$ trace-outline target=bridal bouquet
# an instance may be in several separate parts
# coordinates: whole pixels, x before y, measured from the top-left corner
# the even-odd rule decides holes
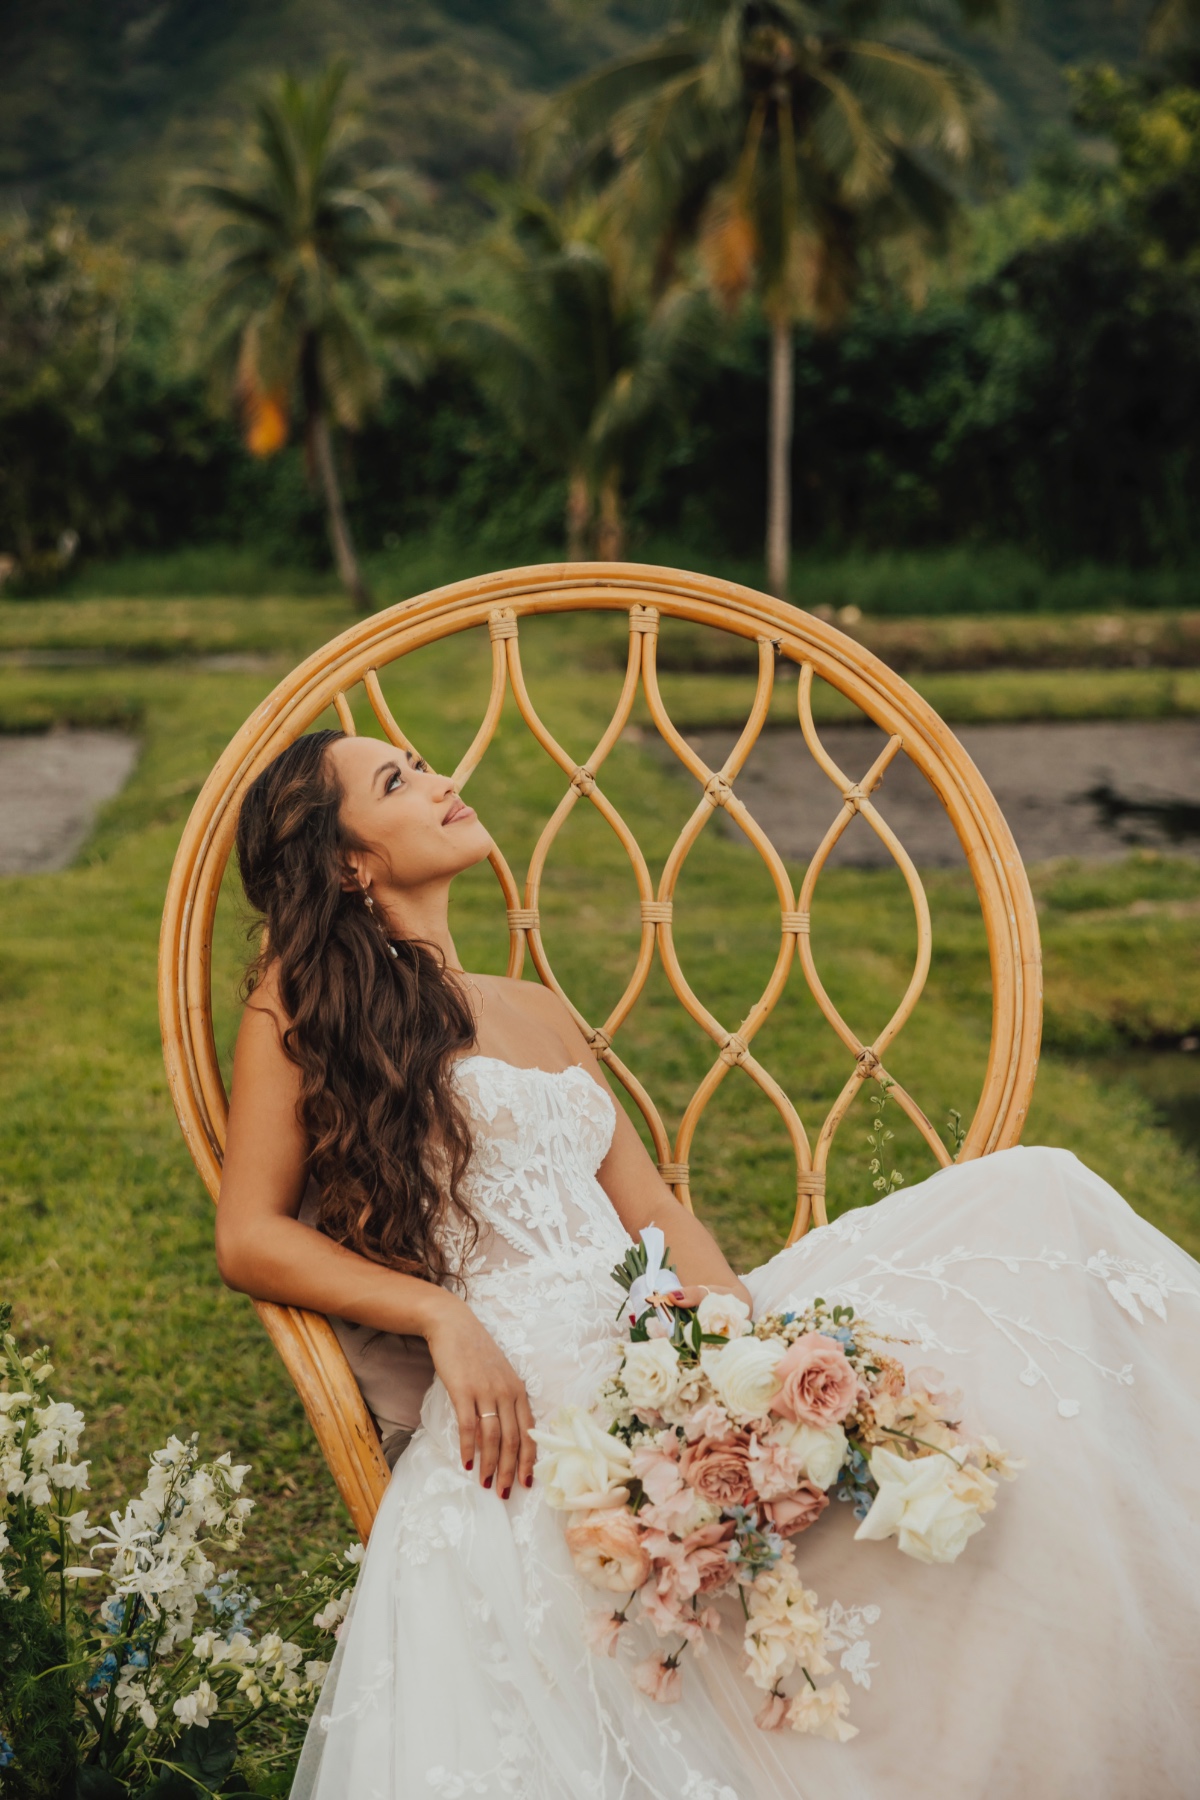
[[[709,1293],[695,1309],[682,1308],[660,1230],[650,1227],[613,1275],[630,1296],[621,1308],[629,1339],[592,1407],[565,1406],[536,1436],[540,1450],[535,1472],[549,1504],[570,1516],[566,1539],[577,1570],[591,1586],[628,1597],[618,1606],[591,1613],[587,1632],[594,1652],[614,1656],[636,1600],[641,1618],[677,1647],[636,1664],[633,1681],[652,1700],[670,1703],[681,1695],[680,1657],[689,1646],[699,1655],[724,1622],[715,1602],[728,1594],[739,1600],[746,1672],[765,1697],[756,1723],[845,1740],[857,1732],[846,1718],[850,1698],[841,1682],[817,1683],[832,1672],[829,1616],[803,1582],[796,1541],[827,1510],[832,1492],[860,1518],[856,1539],[896,1538],[899,1550],[925,1563],[954,1561],[994,1507],[999,1478],[1012,1479],[1021,1466],[992,1437],[970,1435],[960,1423],[961,1395],[944,1390],[938,1371],[905,1368],[881,1348],[889,1340],[846,1307],[815,1299],[802,1311],[771,1315],[751,1323],[748,1307],[734,1296]]]

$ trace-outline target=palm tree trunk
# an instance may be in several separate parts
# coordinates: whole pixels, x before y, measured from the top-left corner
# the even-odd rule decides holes
[[[772,320],[768,434],[769,444],[766,555],[768,588],[777,598],[787,599],[791,530],[791,458],[794,410],[794,341],[791,321],[785,315]]]
[[[587,559],[591,524],[592,502],[590,483],[583,469],[575,468],[569,473],[566,513],[567,560],[580,561]]]
[[[347,520],[334,458],[328,422],[323,408],[317,407],[310,420],[310,435],[314,462],[324,497],[330,542],[341,582],[360,613],[367,614],[374,610],[374,603],[361,573]]]
[[[599,516],[596,551],[598,561],[623,561],[625,546],[625,530],[621,501],[619,468],[613,467],[607,471],[602,481],[599,496]]]

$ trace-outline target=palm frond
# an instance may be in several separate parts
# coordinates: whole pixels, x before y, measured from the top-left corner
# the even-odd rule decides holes
[[[527,132],[523,165],[525,177],[534,184],[556,175],[570,177],[607,142],[613,122],[641,99],[659,90],[665,82],[698,65],[706,51],[704,38],[685,28],[671,31],[659,39],[577,81],[544,107]]]
[[[858,41],[848,47],[842,77],[852,87],[882,132],[915,146],[934,148],[959,165],[965,163],[971,155],[976,134],[970,105],[977,92],[961,65],[929,54],[921,55],[893,43]]]

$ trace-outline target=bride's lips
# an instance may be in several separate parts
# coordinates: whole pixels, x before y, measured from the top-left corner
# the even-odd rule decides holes
[[[442,824],[448,825],[462,819],[475,817],[474,810],[457,798],[443,817]]]

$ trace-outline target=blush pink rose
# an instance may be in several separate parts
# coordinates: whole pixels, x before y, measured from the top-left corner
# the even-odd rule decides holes
[[[660,1656],[652,1656],[635,1665],[631,1672],[634,1685],[652,1700],[661,1704],[671,1704],[680,1701],[682,1690],[682,1678],[680,1669],[668,1659]]]
[[[804,1480],[793,1492],[764,1503],[763,1511],[772,1528],[783,1536],[794,1536],[813,1524],[829,1503],[828,1494],[810,1482]]]
[[[722,1440],[702,1439],[684,1450],[680,1460],[680,1472],[685,1482],[707,1501],[721,1508],[749,1504],[756,1496],[749,1468],[749,1434],[738,1429]]]
[[[810,1332],[799,1338],[784,1354],[776,1367],[781,1387],[770,1403],[770,1411],[791,1420],[822,1428],[841,1422],[855,1404],[859,1386],[858,1378],[839,1343],[817,1332]]]
[[[627,1593],[642,1586],[651,1573],[651,1559],[645,1548],[637,1522],[628,1510],[603,1510],[587,1513],[565,1532],[566,1543],[579,1574],[593,1586],[607,1590]]]

